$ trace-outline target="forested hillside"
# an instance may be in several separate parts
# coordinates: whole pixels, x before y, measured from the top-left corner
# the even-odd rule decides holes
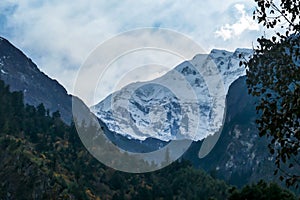
[[[137,174],[122,173],[106,167],[91,156],[81,144],[74,125],[68,126],[61,121],[59,112],[49,113],[42,104],[37,107],[23,104],[23,96],[21,92],[10,92],[8,87],[0,80],[0,183],[0,199],[211,199],[227,199],[232,193],[231,200],[242,195],[236,190],[231,188],[222,181],[216,180],[202,171],[194,168],[185,161],[177,162],[164,169],[153,173]],[[290,193],[286,191],[288,199],[295,199]],[[278,186],[275,191],[282,192]]]
[[[50,114],[42,104],[35,108],[35,107],[23,104],[23,95],[19,92],[9,92],[9,88],[1,80],[0,85],[0,149],[1,147],[0,156],[0,199],[60,199],[157,199],[162,198],[167,199],[180,198],[195,199],[199,197],[206,199],[213,197],[220,199],[226,198],[228,187],[224,182],[216,180],[207,175],[203,171],[193,169],[190,165],[184,162],[178,162],[165,169],[155,173],[139,174],[130,174],[118,172],[104,166],[91,156],[85,149],[81,143],[75,129],[74,125],[69,126],[63,123],[58,112]]]

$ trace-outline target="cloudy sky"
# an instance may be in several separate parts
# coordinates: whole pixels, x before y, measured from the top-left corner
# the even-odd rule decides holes
[[[260,28],[252,19],[252,14],[255,4],[250,0],[208,0],[194,1],[190,0],[180,1],[158,0],[147,0],[143,1],[131,0],[120,1],[116,0],[107,1],[101,0],[47,0],[43,1],[37,0],[28,0],[24,1],[14,0],[0,0],[0,35],[8,39],[28,56],[32,58],[42,71],[60,82],[72,94],[76,75],[81,65],[93,50],[100,44],[116,35],[129,30],[146,27],[167,28],[184,34],[194,40],[207,52],[214,48],[224,49],[232,51],[236,48],[241,47],[251,48],[253,42],[262,34]]]

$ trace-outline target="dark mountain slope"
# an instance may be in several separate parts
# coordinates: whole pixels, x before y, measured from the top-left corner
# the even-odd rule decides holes
[[[21,91],[24,93],[24,97],[25,103],[36,106],[42,103],[52,112],[59,110],[62,118],[66,123],[71,123],[71,96],[67,94],[66,90],[55,80],[53,80],[39,70],[37,66],[27,57],[20,50],[13,46],[10,42],[5,39],[0,37],[0,77],[6,84],[10,85],[10,89],[13,91]]]
[[[255,108],[255,103],[256,99],[247,94],[246,77],[244,76],[235,81],[230,87],[227,97],[227,109],[225,123],[220,138],[212,151],[205,158],[201,159],[197,158],[197,153],[201,145],[201,142],[197,142],[193,143],[189,150],[183,157],[192,161],[194,165],[202,168],[219,178],[225,179],[228,183],[241,186],[263,179],[270,181],[278,181],[278,177],[273,175],[275,165],[273,162],[274,157],[269,152],[266,138],[259,138],[257,127],[255,123],[257,116]]]

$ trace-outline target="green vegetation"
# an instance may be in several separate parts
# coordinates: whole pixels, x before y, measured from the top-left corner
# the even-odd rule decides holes
[[[0,199],[200,199],[207,199],[211,198],[222,199],[226,198],[228,194],[228,186],[222,181],[215,180],[211,177],[202,171],[194,169],[191,165],[183,161],[177,162],[162,170],[153,173],[139,174],[130,174],[116,171],[103,165],[91,156],[83,146],[77,134],[74,124],[70,126],[63,123],[60,118],[59,112],[49,113],[42,104],[37,107],[23,104],[23,96],[21,92],[9,92],[9,87],[0,81],[0,175]]]
[[[268,184],[263,181],[261,181],[257,183],[257,184],[249,186],[245,186],[242,190],[239,191],[234,188],[232,188],[230,192],[231,194],[229,198],[229,200],[243,200],[247,199],[264,200],[276,200],[274,199],[283,200],[295,200],[297,199],[294,194],[293,194],[287,190],[280,188],[277,184],[273,183]]]
[[[74,124],[68,126],[61,121],[59,111],[50,115],[41,103],[37,108],[28,105],[24,105],[22,93],[18,92],[9,93],[9,88],[0,80],[0,116],[1,120],[0,133],[0,199],[144,199],[221,199],[243,197],[242,195],[249,195],[249,189],[244,189],[240,192],[232,189],[230,195],[228,191],[230,187],[222,181],[216,180],[201,170],[193,168],[190,164],[184,161],[174,163],[166,168],[152,173],[132,174],[116,171],[103,165],[91,156],[83,146],[76,132]],[[256,193],[259,197],[268,193]],[[280,191],[277,185],[276,190]]]

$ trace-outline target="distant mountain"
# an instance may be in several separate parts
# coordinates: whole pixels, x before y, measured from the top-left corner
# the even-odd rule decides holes
[[[13,45],[7,40],[1,37],[0,38],[0,79],[4,81],[9,86],[11,91],[21,91],[24,95],[24,102],[30,105],[37,106],[42,103],[44,104],[45,108],[51,112],[60,111],[61,117],[64,122],[68,124],[72,121],[72,97],[75,98],[76,105],[88,109],[86,105],[78,98],[67,94],[67,92],[57,81],[50,78],[45,74],[39,70],[37,66],[20,50]],[[99,122],[104,129],[105,127],[105,134],[112,142],[117,143],[122,148],[134,152],[149,152],[155,150],[166,143],[156,139],[150,138],[143,142],[139,140],[130,140],[121,137],[117,134],[108,130],[105,124],[99,120]]]
[[[22,91],[24,94],[25,103],[36,106],[43,102],[44,106],[52,112],[59,110],[62,118],[68,125],[71,121],[72,116],[71,101],[71,96],[67,94],[67,91],[57,81],[50,78],[45,74],[39,70],[37,66],[23,53],[4,38],[0,37],[0,79],[10,86],[11,91]]]
[[[155,138],[165,141],[180,139],[189,139],[197,141],[217,132],[222,127],[223,121],[225,99],[229,86],[239,77],[245,75],[245,68],[239,66],[240,59],[239,54],[243,54],[246,58],[253,52],[248,49],[238,49],[234,52],[230,52],[221,50],[212,50],[209,55],[196,55],[192,60],[183,62],[172,70],[161,77],[151,81],[133,83],[110,95],[105,99],[91,108],[95,115],[105,123],[110,131],[114,132],[127,137],[142,140],[149,138]],[[199,124],[195,123],[199,117]],[[215,95],[210,95],[214,92],[218,93]],[[184,97],[183,101],[179,96]],[[197,126],[196,134],[194,131]],[[220,82],[218,82],[218,74]]]

